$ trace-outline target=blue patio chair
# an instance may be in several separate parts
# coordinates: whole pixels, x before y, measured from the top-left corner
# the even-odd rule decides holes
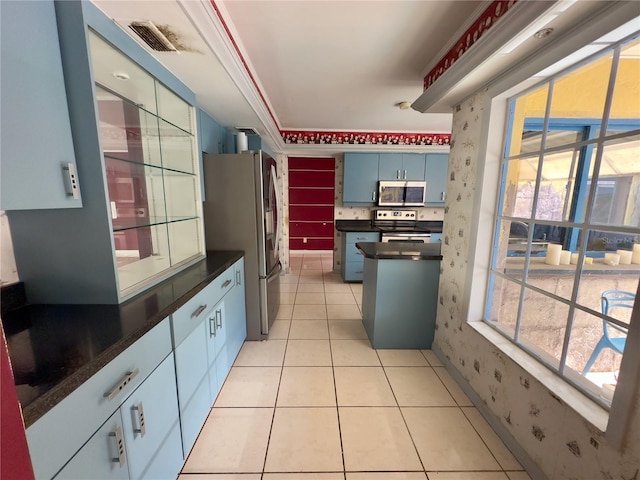
[[[603,320],[603,335],[595,347],[583,370],[582,375],[586,375],[590,370],[602,349],[606,348],[610,348],[622,355],[625,346],[627,329],[621,327],[606,320]],[[635,297],[634,293],[618,290],[608,290],[603,292],[601,299],[601,310],[604,315],[609,315],[611,309],[620,307],[625,308],[633,308]],[[609,327],[625,334],[619,337],[610,337]]]

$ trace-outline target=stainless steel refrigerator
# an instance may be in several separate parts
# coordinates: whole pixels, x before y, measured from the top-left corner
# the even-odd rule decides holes
[[[205,198],[203,206],[206,246],[208,250],[243,250],[245,255],[245,277],[247,324],[247,340],[258,340],[266,338],[278,312],[280,292],[279,278],[282,268],[279,257],[278,240],[282,221],[279,190],[277,180],[277,165],[275,160],[262,151],[249,151],[238,154],[204,154],[204,176]]]

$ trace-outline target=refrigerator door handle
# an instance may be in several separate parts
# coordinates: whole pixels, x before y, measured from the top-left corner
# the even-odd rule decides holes
[[[279,260],[277,264],[275,267],[274,267],[267,277],[267,282],[269,283],[279,276],[282,270],[282,264]]]
[[[276,206],[276,223],[274,252],[274,256],[279,259],[279,237],[280,233],[281,211],[281,201],[280,192],[276,170],[274,165],[271,165],[271,179],[273,186],[275,196]]]

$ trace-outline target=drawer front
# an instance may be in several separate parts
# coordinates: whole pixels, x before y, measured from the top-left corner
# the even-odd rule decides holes
[[[51,478],[119,407],[129,394],[139,386],[142,382],[171,352],[171,340],[169,320],[165,319],[118,356],[27,429],[26,434],[33,466],[36,478]],[[115,389],[117,393],[110,400],[104,396]],[[136,376],[127,374],[138,369]],[[122,385],[121,389],[117,390],[117,385]],[[124,385],[127,376],[129,381]]]
[[[363,262],[364,257],[353,243],[346,244],[345,257],[345,262]]]
[[[345,281],[362,281],[363,277],[364,265],[364,261],[358,262],[347,262],[345,265]]]
[[[358,242],[378,242],[380,239],[380,232],[346,232],[346,243],[349,244],[349,243],[354,244]]]
[[[178,346],[190,333],[193,329],[201,323],[214,305],[220,301],[223,297],[235,285],[235,273],[232,266],[215,279],[206,287],[179,309],[171,315],[172,324],[174,348]]]

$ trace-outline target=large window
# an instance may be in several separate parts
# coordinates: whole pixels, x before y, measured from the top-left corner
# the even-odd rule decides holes
[[[640,42],[636,36],[510,99],[500,190],[496,218],[485,320],[543,363],[604,406],[608,407],[615,388],[640,275]]]

